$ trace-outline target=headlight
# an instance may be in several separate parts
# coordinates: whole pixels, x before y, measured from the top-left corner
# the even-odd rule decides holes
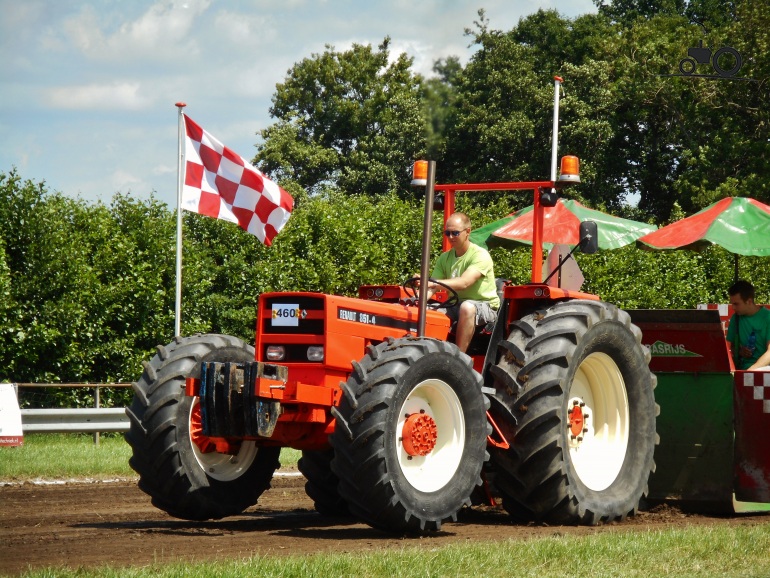
[[[315,362],[319,362],[323,361],[324,354],[324,350],[323,346],[309,346],[307,352],[307,360]]]
[[[268,361],[280,361],[285,359],[286,351],[284,346],[278,345],[269,345],[266,350],[266,357]]]

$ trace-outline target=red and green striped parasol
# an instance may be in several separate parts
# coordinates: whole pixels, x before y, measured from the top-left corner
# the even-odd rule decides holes
[[[599,248],[604,250],[619,248],[634,242],[638,238],[655,230],[655,226],[640,222],[613,216],[584,206],[577,201],[559,199],[554,207],[544,207],[543,242],[547,248],[555,244],[576,245],[579,241],[579,224],[585,221],[595,221],[598,226]],[[471,232],[471,242],[486,247],[520,245],[531,245],[533,236],[533,205]]]
[[[711,245],[719,245],[735,255],[735,278],[738,279],[738,255],[755,256],[770,256],[770,206],[750,198],[738,197],[728,197],[710,205],[692,216],[679,220],[637,240],[638,247],[654,250],[663,250],[686,249],[699,251]]]

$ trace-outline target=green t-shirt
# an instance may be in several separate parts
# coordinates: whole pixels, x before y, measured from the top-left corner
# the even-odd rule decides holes
[[[492,309],[499,309],[499,298],[497,294],[493,264],[491,257],[487,251],[481,247],[471,243],[465,254],[458,258],[455,253],[454,249],[444,252],[437,260],[431,276],[436,279],[448,279],[460,277],[467,270],[473,267],[483,275],[472,285],[466,289],[457,292],[461,301],[468,300],[487,301]]]
[[[745,369],[753,365],[766,350],[770,341],[770,310],[763,307],[753,315],[747,316],[743,316],[733,315],[730,320],[727,335],[727,341],[733,344],[734,357],[737,369]],[[738,351],[740,346],[748,344],[750,336],[753,331],[756,336],[756,344],[752,358],[743,358],[738,355]],[[739,331],[738,339],[736,341],[736,323]],[[736,320],[740,317],[739,321]]]

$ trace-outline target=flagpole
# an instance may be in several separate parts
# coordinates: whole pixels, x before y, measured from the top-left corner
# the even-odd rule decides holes
[[[182,215],[181,211],[184,168],[184,126],[183,109],[187,105],[182,102],[177,102],[175,106],[178,108],[178,168],[177,191],[177,216],[176,239],[176,278],[175,301],[175,317],[174,336],[181,336],[181,297],[182,265]]]

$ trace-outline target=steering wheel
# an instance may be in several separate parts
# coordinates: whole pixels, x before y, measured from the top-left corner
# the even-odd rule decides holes
[[[458,293],[453,289],[444,283],[429,277],[428,281],[436,284],[448,292],[449,298],[443,302],[432,298],[428,299],[427,304],[429,309],[449,308],[457,305],[460,301]],[[406,280],[402,285],[405,291],[410,298],[418,298],[417,286],[419,285],[421,279],[418,277],[413,277]]]

